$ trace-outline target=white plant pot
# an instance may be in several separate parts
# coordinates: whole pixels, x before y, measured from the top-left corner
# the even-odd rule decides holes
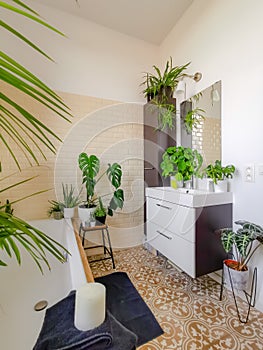
[[[231,283],[230,278],[231,275],[232,284],[234,289],[239,290],[246,290],[248,284],[249,278],[249,270],[245,271],[241,271],[235,270],[231,268],[228,268],[225,262],[225,260],[223,265],[224,271],[224,281],[227,287],[230,288],[231,288]],[[230,272],[230,276],[229,275]]]
[[[75,208],[74,207],[72,208],[64,208],[63,213],[64,211],[64,217],[65,219],[69,219],[74,217],[74,212]]]
[[[90,220],[90,215],[95,211],[95,207],[93,208],[87,208],[80,206],[78,208],[78,215],[82,223],[86,223],[85,222]]]
[[[226,180],[218,180],[216,185],[215,183],[214,186],[214,191],[217,192],[227,192],[228,190],[228,181]]]
[[[170,179],[170,186],[174,188],[174,189],[178,188],[182,188],[183,186],[183,181],[177,181],[175,177],[176,176],[171,176]]]

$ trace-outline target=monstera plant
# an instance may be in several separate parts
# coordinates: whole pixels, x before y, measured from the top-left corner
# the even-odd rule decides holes
[[[17,166],[18,170],[22,169],[21,164],[27,161],[29,165],[40,164],[39,155],[46,160],[44,149],[48,150],[55,153],[56,149],[50,137],[60,140],[56,134],[36,116],[17,103],[14,99],[3,92],[0,92],[0,97],[1,101],[0,108],[0,139],[1,147],[6,149]],[[42,264],[44,263],[50,268],[46,255],[47,251],[62,262],[65,261],[63,252],[64,248],[59,244],[45,234],[24,221],[12,215],[12,213],[5,212],[6,204],[0,204],[0,266],[6,266],[6,262],[4,256],[14,256],[19,264],[21,263],[21,256],[20,249],[23,248],[28,252],[42,271]],[[57,94],[28,70],[10,56],[1,51],[0,56],[1,67],[0,72],[0,79],[52,111],[58,116],[67,120],[70,115],[68,108]],[[0,5],[3,11],[9,11],[45,27],[59,35],[63,35],[62,33],[42,20],[39,14],[29,7],[23,1],[15,0],[7,2],[1,0]],[[17,39],[21,40],[30,48],[36,51],[48,59],[52,60],[47,54],[22,34],[1,19],[0,24],[3,29],[14,35]],[[1,187],[0,192],[1,196],[6,191],[32,179],[27,179],[11,185],[6,188]],[[0,164],[0,173],[4,168],[5,164],[3,158]],[[15,200],[8,204],[13,204],[19,200]],[[1,175],[0,182],[5,179]],[[15,152],[20,149],[19,155]],[[6,253],[1,255],[1,251]]]
[[[85,184],[87,194],[87,198],[85,202],[85,207],[88,208],[96,207],[98,203],[100,198],[111,196],[108,206],[108,215],[113,216],[113,211],[118,208],[122,209],[124,200],[124,195],[123,190],[119,187],[121,186],[122,172],[121,167],[118,163],[108,164],[107,169],[99,175],[100,167],[100,162],[99,158],[95,155],[90,155],[90,156],[85,153],[80,153],[78,161],[80,170],[82,171],[83,184]],[[104,176],[108,176],[107,177],[110,183],[114,190],[113,192],[106,194],[99,194],[95,189],[96,186]]]

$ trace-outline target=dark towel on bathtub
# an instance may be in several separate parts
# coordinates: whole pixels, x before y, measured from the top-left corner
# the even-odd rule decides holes
[[[53,306],[47,309],[43,325],[36,343],[33,350],[106,350],[133,350],[137,341],[136,335],[127,329],[116,320],[109,311],[107,311],[104,323],[98,327],[88,331],[79,331],[74,325],[75,292],[71,292],[67,297],[63,299]]]

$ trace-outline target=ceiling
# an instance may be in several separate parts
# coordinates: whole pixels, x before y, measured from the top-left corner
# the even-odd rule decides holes
[[[182,15],[194,0],[76,0],[35,0],[36,2],[53,7],[89,20],[98,24],[128,35],[132,36],[157,45],[161,43]]]

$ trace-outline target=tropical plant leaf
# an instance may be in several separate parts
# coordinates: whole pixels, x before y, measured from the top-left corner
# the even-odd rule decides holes
[[[222,244],[226,252],[229,253],[231,251],[235,241],[235,232],[231,231],[233,230],[229,228],[226,228],[221,230],[221,238]]]
[[[124,198],[124,194],[122,189],[117,189],[114,193],[109,205],[108,213],[111,217],[113,215],[113,211],[117,209],[118,208],[122,209],[123,208]]]
[[[87,199],[88,205],[91,204],[92,197],[94,196],[94,189],[96,184],[96,180],[95,178],[99,171],[100,167],[100,162],[96,155],[91,155],[89,156],[84,152],[79,155],[78,161],[79,167],[82,171],[83,177],[83,183],[85,183],[86,187],[87,195]]]
[[[122,172],[121,167],[118,163],[114,163],[111,165],[112,164],[108,164],[107,174],[108,178],[113,186],[115,187],[115,189],[119,188],[121,184]]]

